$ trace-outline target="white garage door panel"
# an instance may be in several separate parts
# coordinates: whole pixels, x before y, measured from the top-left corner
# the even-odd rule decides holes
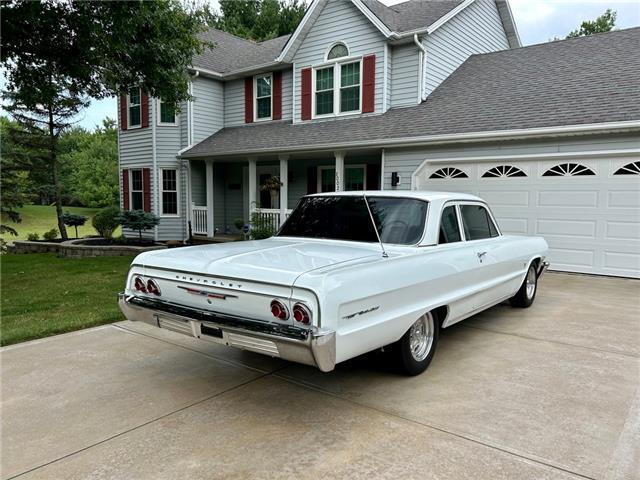
[[[475,194],[485,199],[491,206],[502,232],[506,234],[539,235],[545,238],[550,248],[548,257],[554,270],[640,278],[640,176],[624,175],[612,175],[623,160],[589,159],[588,161],[572,160],[570,162],[588,166],[596,174],[587,176],[543,177],[541,173],[561,162],[537,161],[502,161],[498,163],[457,163],[450,165],[440,162],[425,166],[416,174],[415,186],[420,189],[455,191]],[[499,165],[513,165],[523,170],[528,177],[484,178],[480,176],[489,169]],[[429,179],[432,173],[442,167],[456,167],[467,174],[468,178]],[[638,161],[630,158],[624,162]]]

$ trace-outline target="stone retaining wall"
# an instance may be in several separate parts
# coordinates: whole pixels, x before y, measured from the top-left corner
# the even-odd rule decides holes
[[[14,241],[11,251],[15,253],[56,253],[61,257],[77,258],[105,256],[120,256],[135,255],[147,251],[163,249],[168,248],[164,244],[155,244],[148,247],[131,246],[123,245],[110,245],[106,246],[92,245],[85,245],[79,244],[84,239],[75,239],[60,243],[48,242]]]

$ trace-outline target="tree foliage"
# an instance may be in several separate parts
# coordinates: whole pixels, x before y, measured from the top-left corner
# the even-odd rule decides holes
[[[140,240],[142,240],[142,232],[151,229],[160,223],[159,217],[151,213],[145,212],[141,210],[122,211],[118,219],[123,227],[133,230],[138,231]]]
[[[96,230],[100,236],[107,239],[112,239],[113,233],[120,224],[120,215],[121,213],[119,208],[115,206],[109,206],[98,211],[94,216],[92,220],[92,225]]]
[[[305,12],[306,6],[301,0],[220,0],[220,14],[214,15],[213,26],[219,29],[240,37],[257,41],[261,41],[292,33],[300,22]]]
[[[89,98],[102,98],[124,93],[131,85],[138,85],[152,96],[161,98],[174,105],[188,98],[188,67],[194,54],[201,52],[206,45],[196,37],[206,27],[204,14],[197,11],[186,11],[177,0],[156,0],[152,2],[112,2],[108,1],[72,2],[13,0],[0,3],[0,25],[2,33],[2,49],[0,53],[0,66],[5,69],[7,78],[4,107],[23,127],[43,129],[48,137],[47,154],[55,196],[59,230],[63,239],[68,238],[62,218],[62,192],[58,145],[61,134],[71,126],[81,110],[89,105]]]
[[[609,32],[614,28],[617,15],[617,12],[610,9],[607,9],[604,13],[592,21],[583,21],[579,28],[569,33],[568,38],[572,38],[591,35],[596,33]]]

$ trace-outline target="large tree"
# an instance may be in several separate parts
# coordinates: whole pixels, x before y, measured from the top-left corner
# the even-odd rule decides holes
[[[292,33],[295,29],[305,13],[306,5],[302,0],[220,0],[220,13],[214,16],[213,25],[217,28],[240,37],[257,41],[261,41]]]
[[[617,12],[610,9],[607,9],[604,13],[592,21],[583,21],[579,28],[569,33],[568,38],[587,36],[596,33],[609,32],[614,28],[617,15]]]
[[[206,27],[204,15],[199,11],[186,11],[177,0],[113,2],[107,1],[44,1],[14,0],[0,3],[1,39],[0,65],[8,72],[4,107],[20,124],[35,126],[45,131],[48,137],[47,152],[54,187],[59,229],[63,238],[68,238],[62,218],[62,192],[58,154],[58,142],[61,134],[72,125],[79,112],[88,105],[90,97],[99,99],[124,93],[132,85],[139,86],[153,97],[159,97],[174,105],[189,98],[187,69],[194,54],[201,52],[205,45],[195,36]]]

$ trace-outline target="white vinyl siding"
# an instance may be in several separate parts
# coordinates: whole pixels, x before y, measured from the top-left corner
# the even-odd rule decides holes
[[[425,37],[423,42],[427,50],[426,75],[426,94],[428,95],[467,59],[472,54],[503,50],[510,47],[494,0],[477,0],[446,23],[432,34]]]
[[[329,47],[337,42],[343,42],[348,48],[351,57],[359,57],[374,54],[376,58],[375,79],[375,113],[381,113],[383,102],[383,86],[384,50],[385,40],[383,35],[371,23],[351,2],[342,0],[330,0],[324,8],[295,53],[293,61],[296,68],[294,80],[295,98],[295,122],[300,121],[300,87],[301,69],[311,67],[325,63],[325,56]]]
[[[391,99],[390,107],[415,106],[418,102],[419,68],[419,51],[416,45],[412,43],[390,49],[392,53],[390,65],[391,74],[391,81],[390,85]]]

